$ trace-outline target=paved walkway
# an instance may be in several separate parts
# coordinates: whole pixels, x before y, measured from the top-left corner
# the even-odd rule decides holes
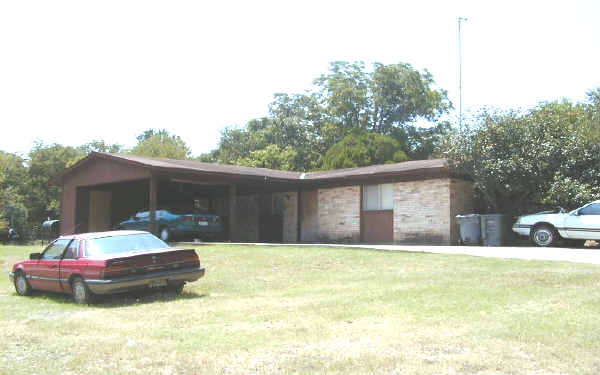
[[[473,246],[444,246],[398,245],[370,245],[366,244],[354,245],[330,244],[276,244],[254,243],[250,245],[280,246],[318,246],[333,247],[356,248],[375,249],[385,251],[396,251],[419,252],[446,254],[459,254],[486,257],[514,259],[559,261],[564,261],[580,263],[586,263],[600,265],[600,248],[560,248],[554,247],[550,248],[532,247],[495,247]],[[248,243],[238,243],[241,245],[249,245]]]

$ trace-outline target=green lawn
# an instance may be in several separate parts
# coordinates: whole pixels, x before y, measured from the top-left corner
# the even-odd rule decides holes
[[[375,373],[388,374],[544,374],[548,373],[599,374],[600,370],[600,272],[599,266],[556,262],[525,261],[417,253],[399,253],[331,248],[232,246],[197,246],[197,251],[208,272],[200,281],[187,285],[181,297],[162,292],[107,297],[94,306],[77,306],[66,296],[38,293],[30,297],[18,297],[6,276],[0,279],[0,374],[247,374],[262,373],[319,374]],[[0,269],[6,272],[11,264],[40,247],[0,247]]]

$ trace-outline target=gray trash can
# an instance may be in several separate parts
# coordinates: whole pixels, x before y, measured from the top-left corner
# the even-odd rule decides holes
[[[465,245],[480,245],[481,241],[481,235],[480,214],[470,214],[468,215],[457,215],[456,217],[457,223],[459,227],[460,240],[460,244]]]
[[[506,238],[507,234],[506,215],[500,214],[488,214],[484,215],[481,215],[481,230],[482,242],[484,246],[502,246]]]

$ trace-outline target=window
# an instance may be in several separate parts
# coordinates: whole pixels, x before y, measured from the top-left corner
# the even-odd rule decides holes
[[[119,254],[128,252],[153,250],[169,248],[169,245],[153,235],[148,233],[142,234],[118,235],[106,237],[96,238],[87,241],[86,255],[92,257],[98,256],[100,257],[111,254]]]
[[[42,259],[47,260],[51,260],[60,259],[64,251],[70,240],[66,239],[57,240],[47,247],[42,256]]]
[[[78,258],[78,254],[79,240],[73,240],[68,246],[64,256],[63,259],[76,259]]]
[[[363,210],[392,210],[394,203],[393,184],[380,184],[378,185],[365,185],[363,189]]]
[[[595,203],[587,206],[579,210],[579,215],[600,215],[600,203]]]

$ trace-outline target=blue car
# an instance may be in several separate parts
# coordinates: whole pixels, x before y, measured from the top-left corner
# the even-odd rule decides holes
[[[169,241],[177,236],[199,238],[206,240],[211,240],[224,230],[223,222],[220,216],[209,214],[181,213],[176,213],[166,209],[156,210],[156,221],[159,237],[164,241]],[[149,231],[150,219],[149,211],[142,211],[137,213],[129,219],[119,223],[116,228],[126,230],[140,230]]]

